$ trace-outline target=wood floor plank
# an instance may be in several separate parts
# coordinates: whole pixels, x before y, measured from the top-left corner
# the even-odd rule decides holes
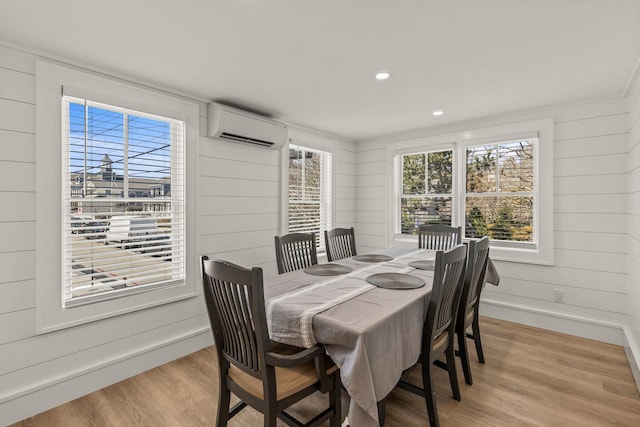
[[[447,372],[435,369],[435,389],[441,426],[469,426],[480,427],[511,426],[623,426],[640,427],[640,397],[623,349],[617,346],[489,318],[481,318],[481,328],[486,361],[484,365],[479,364],[473,346],[469,340],[474,386],[464,384],[461,367],[457,365],[462,396],[460,403],[452,399]],[[48,426],[209,426],[215,423],[217,387],[215,350],[210,347],[17,423],[12,427]],[[387,413],[385,427],[416,427],[429,425],[424,399],[397,388],[389,395],[386,406]],[[327,404],[326,396],[317,394],[293,407],[291,412],[303,419]],[[230,427],[262,426],[262,415],[248,407],[228,423]],[[420,372],[412,372],[409,379],[420,385]],[[348,407],[349,397],[343,392],[343,413]]]

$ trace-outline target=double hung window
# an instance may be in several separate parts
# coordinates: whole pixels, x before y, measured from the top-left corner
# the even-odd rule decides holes
[[[425,138],[417,144],[415,140],[397,142],[392,145],[394,188],[392,224],[393,234],[391,244],[414,241],[418,224],[442,224],[462,227],[464,239],[490,236],[493,258],[534,263],[551,264],[553,260],[553,180],[552,121],[545,119],[536,121]]]
[[[38,207],[36,211],[36,331],[44,333],[145,309],[197,296],[198,259],[195,251],[197,163],[199,106],[197,102],[140,87],[130,83],[44,61],[37,61],[37,115],[36,190]]]
[[[64,250],[64,304],[67,307],[146,288],[171,285],[184,281],[184,122],[99,103],[88,100],[65,96],[63,100],[64,143],[66,158],[63,168]]]
[[[332,227],[332,155],[328,152],[290,144],[289,148],[288,199],[288,232],[314,232],[316,236],[316,245],[320,250],[324,249],[324,242],[323,233]]]
[[[534,228],[535,199],[534,186],[534,164],[535,146],[538,142],[538,138],[528,138],[492,144],[470,146],[466,148],[466,169],[464,201],[464,236],[468,238],[480,238],[487,235],[495,242],[509,242],[516,247],[515,242],[524,242],[533,244],[537,241]]]

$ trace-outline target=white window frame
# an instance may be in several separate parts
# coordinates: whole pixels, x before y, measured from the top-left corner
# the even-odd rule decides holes
[[[326,192],[323,191],[321,207],[330,218],[325,224],[326,229],[329,230],[333,228],[335,223],[335,160],[336,143],[321,136],[301,131],[293,127],[289,127],[289,133],[290,137],[287,145],[283,148],[281,160],[282,167],[281,208],[282,213],[280,229],[280,234],[284,234],[289,233],[289,211],[288,207],[289,203],[288,193],[289,175],[289,146],[293,145],[312,150],[324,152],[330,154],[330,185]],[[324,230],[322,227],[318,239],[319,245],[317,249],[319,256],[323,256],[326,252],[324,242]],[[330,206],[326,206],[327,199]]]
[[[37,151],[36,156],[36,232],[38,237],[36,245],[36,334],[45,333],[188,298],[198,296],[198,266],[195,243],[197,157],[199,118],[199,105],[195,102],[168,95],[100,75],[44,61],[39,59],[36,64],[37,113],[36,122]],[[171,286],[131,291],[117,298],[96,299],[93,303],[64,308],[63,240],[62,232],[64,179],[62,173],[65,156],[63,139],[62,110],[63,89],[74,96],[106,104],[182,121],[185,125],[185,224],[184,281]]]
[[[492,259],[506,261],[550,265],[554,263],[553,203],[553,119],[549,118],[444,134],[387,143],[387,151],[389,162],[388,184],[391,191],[389,197],[389,246],[411,246],[417,244],[417,237],[395,234],[399,212],[398,199],[398,172],[394,160],[397,156],[414,152],[431,152],[454,147],[454,196],[452,226],[463,226],[464,220],[466,187],[466,148],[470,146],[503,142],[536,136],[538,140],[534,162],[534,230],[537,240],[535,247],[524,245],[510,245],[492,241],[491,253]]]

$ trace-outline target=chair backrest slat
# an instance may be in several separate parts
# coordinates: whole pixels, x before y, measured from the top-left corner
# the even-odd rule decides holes
[[[212,261],[206,257],[202,257],[202,269],[206,303],[213,331],[216,348],[219,358],[224,359],[246,372],[258,378],[262,378],[264,371],[264,355],[270,348],[265,313],[262,269],[255,267],[250,270],[225,261],[216,260]]]
[[[327,254],[327,258],[329,262],[357,255],[355,241],[355,232],[353,227],[349,228],[337,228],[324,232],[325,238],[325,245]]]
[[[418,236],[419,248],[423,249],[446,250],[450,249],[457,245],[461,244],[461,227],[452,227],[444,225],[435,224],[435,225],[426,224],[418,225]]]
[[[315,233],[292,233],[282,236],[275,236],[275,245],[277,266],[280,274],[305,268],[318,263],[317,257],[315,237]]]

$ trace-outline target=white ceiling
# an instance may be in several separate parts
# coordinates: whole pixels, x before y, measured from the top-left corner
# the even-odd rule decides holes
[[[622,95],[640,55],[640,0],[209,0],[117,0],[99,1],[77,0],[34,1],[0,0],[0,43],[26,49],[205,100],[217,100],[256,111],[290,123],[357,140],[465,120],[548,106]],[[378,70],[390,70],[392,78],[381,83],[373,78]],[[430,113],[439,108],[446,113],[437,119]]]

